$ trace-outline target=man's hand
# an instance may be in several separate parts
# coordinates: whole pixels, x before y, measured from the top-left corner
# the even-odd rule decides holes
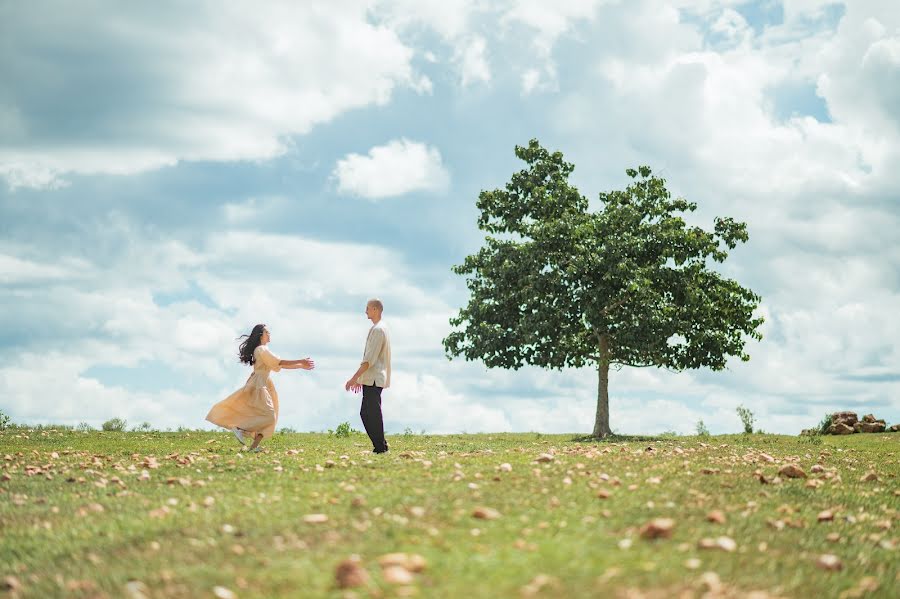
[[[350,391],[354,393],[359,393],[363,387],[352,378],[345,383],[345,390]]]

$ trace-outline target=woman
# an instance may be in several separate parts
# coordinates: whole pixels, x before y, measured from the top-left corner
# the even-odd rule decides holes
[[[253,366],[253,372],[243,387],[212,407],[206,419],[214,424],[231,430],[241,445],[245,445],[244,433],[252,434],[253,441],[249,451],[260,452],[259,445],[263,439],[270,437],[274,432],[279,410],[278,396],[275,387],[269,377],[270,372],[285,369],[298,369],[311,370],[315,367],[314,361],[309,358],[297,360],[282,360],[268,349],[267,345],[270,340],[270,333],[264,324],[257,324],[249,334],[241,337],[246,339],[239,345],[239,361]]]

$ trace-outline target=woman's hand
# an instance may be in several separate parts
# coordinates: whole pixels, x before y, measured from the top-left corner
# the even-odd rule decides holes
[[[299,364],[298,364],[301,369],[307,370],[311,370],[315,368],[315,362],[308,357],[303,359],[299,360]]]

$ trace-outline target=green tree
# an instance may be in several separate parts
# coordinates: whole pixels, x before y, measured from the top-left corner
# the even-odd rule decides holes
[[[764,319],[753,316],[761,297],[711,269],[710,262],[723,262],[732,248],[748,239],[746,225],[729,218],[716,218],[712,232],[688,225],[680,214],[696,210],[696,204],[669,195],[664,179],[653,176],[647,166],[625,171],[633,181],[625,190],[599,194],[600,208],[591,212],[588,201],[567,179],[575,167],[558,152],[550,153],[534,139],[525,147],[516,146],[515,153],[528,167],[514,174],[506,187],[478,194],[479,228],[487,233],[483,247],[452,270],[465,276],[471,299],[450,322],[454,329],[443,341],[448,356],[483,361],[486,366],[517,369],[526,364],[556,369],[594,364],[598,374],[598,397],[593,436],[609,436],[609,366],[661,367],[677,371],[702,367],[723,370],[730,355],[749,360],[744,348],[747,338],[762,339],[758,329]]]

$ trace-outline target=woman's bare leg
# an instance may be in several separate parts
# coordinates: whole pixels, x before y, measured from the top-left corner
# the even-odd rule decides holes
[[[256,449],[259,445],[263,439],[263,434],[261,433],[257,433],[250,448],[250,450]]]

